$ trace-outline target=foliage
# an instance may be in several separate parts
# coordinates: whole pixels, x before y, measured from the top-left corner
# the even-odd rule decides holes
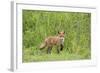
[[[61,12],[47,11],[29,10],[23,10],[23,42],[23,62],[41,61],[59,60],[67,60],[90,59],[91,57],[91,46],[90,48],[91,40],[91,24],[91,15],[90,13],[74,12]],[[45,49],[41,51],[40,52],[39,48],[38,48],[43,41],[47,36],[52,36],[57,35],[57,32],[63,30],[65,31],[65,35],[64,50],[60,53],[62,54],[58,54],[57,55],[56,50],[52,50],[52,53],[50,54],[46,54],[46,49]],[[53,48],[55,48],[54,46]]]

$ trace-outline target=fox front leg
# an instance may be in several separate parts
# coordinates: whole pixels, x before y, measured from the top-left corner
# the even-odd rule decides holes
[[[58,46],[57,48],[57,52],[59,55],[60,51],[60,46]]]
[[[62,51],[64,46],[62,43],[60,46],[60,51]]]

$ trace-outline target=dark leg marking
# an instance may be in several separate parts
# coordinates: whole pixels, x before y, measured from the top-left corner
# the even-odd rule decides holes
[[[60,51],[62,51],[64,46],[62,43],[60,46]]]
[[[60,51],[60,48],[57,48],[57,52],[59,55]]]
[[[47,52],[47,54],[51,54],[52,47],[48,47]]]

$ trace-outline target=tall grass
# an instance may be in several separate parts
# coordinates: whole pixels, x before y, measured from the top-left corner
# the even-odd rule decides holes
[[[74,12],[62,12],[46,11],[28,10],[23,10],[23,42],[23,62],[43,61],[60,60],[73,60],[86,59],[90,59],[91,57],[91,46],[90,48],[91,40],[91,15],[90,13]],[[64,50],[59,54],[56,53],[55,47],[52,47],[55,49],[53,49],[51,54],[46,54],[46,48],[41,51],[40,52],[39,48],[38,48],[43,41],[46,37],[51,36],[57,35],[57,32],[64,30],[65,32]]]

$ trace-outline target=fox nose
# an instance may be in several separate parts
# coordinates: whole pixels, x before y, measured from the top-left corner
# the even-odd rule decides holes
[[[60,35],[63,37],[64,37],[64,34]]]
[[[64,35],[59,36],[62,37],[64,37]]]

